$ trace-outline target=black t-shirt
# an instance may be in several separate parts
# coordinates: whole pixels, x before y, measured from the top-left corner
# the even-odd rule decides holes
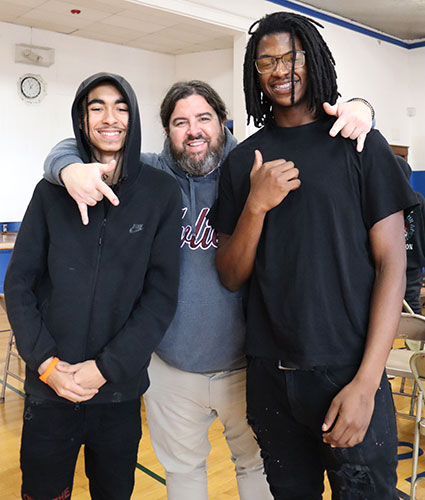
[[[212,221],[219,232],[232,234],[249,193],[249,175],[254,159],[254,150],[259,148],[265,162],[281,158],[293,161],[300,172],[301,187],[287,196],[280,205],[271,210],[266,216],[250,283],[247,310],[247,354],[280,360],[288,366],[307,367],[334,364],[356,364],[361,361],[367,332],[370,298],[374,280],[374,267],[369,244],[368,231],[378,221],[396,212],[412,207],[417,203],[416,197],[385,139],[377,130],[372,130],[368,136],[363,154],[356,153],[356,143],[341,137],[331,138],[329,134],[333,119],[322,119],[306,125],[290,128],[268,125],[246,140],[231,152],[223,167],[220,184],[219,197]]]
[[[425,200],[422,194],[416,191],[416,193],[419,205],[412,210],[405,218],[405,234],[407,258],[407,269],[411,270],[425,267]]]

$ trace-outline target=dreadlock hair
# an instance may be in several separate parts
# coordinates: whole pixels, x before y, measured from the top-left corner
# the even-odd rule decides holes
[[[82,132],[82,140],[89,157],[90,161],[94,161],[98,163],[102,163],[100,159],[97,157],[96,152],[90,137],[88,99],[88,91],[79,101],[77,104],[79,126]],[[112,175],[114,177],[116,170],[119,166],[124,154],[128,141],[130,127],[131,125],[131,111],[129,108],[129,115],[127,127],[127,131],[122,149],[118,153],[116,161],[116,166]],[[105,84],[111,84],[121,92],[121,90],[117,88],[114,81],[105,80],[98,83],[95,87]]]
[[[168,91],[161,104],[160,111],[161,121],[164,129],[168,129],[170,118],[175,108],[176,104],[180,99],[184,99],[192,95],[198,95],[204,97],[208,104],[213,108],[221,122],[225,121],[227,117],[226,107],[223,101],[216,91],[211,86],[204,82],[199,80],[193,80],[189,81],[181,81],[174,84]]]
[[[248,125],[252,116],[256,128],[273,121],[272,102],[263,93],[260,86],[259,77],[254,62],[257,56],[257,50],[260,40],[266,35],[281,33],[290,33],[292,41],[292,50],[295,56],[295,36],[299,39],[305,53],[308,80],[307,93],[306,93],[308,109],[318,117],[324,114],[322,106],[323,102],[335,103],[339,95],[336,82],[335,62],[328,46],[314,25],[324,28],[321,24],[312,19],[296,14],[284,12],[277,12],[265,16],[251,25],[248,32],[251,36],[247,45],[244,62],[244,73],[243,77],[246,108],[248,116]],[[291,99],[294,103],[294,67],[292,67],[291,76],[292,85],[291,89],[292,93]]]

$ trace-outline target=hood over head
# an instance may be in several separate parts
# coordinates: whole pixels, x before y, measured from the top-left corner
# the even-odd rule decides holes
[[[137,99],[133,89],[126,79],[118,75],[104,72],[100,72],[93,75],[84,80],[77,89],[72,108],[72,115],[73,127],[76,140],[80,155],[84,162],[88,163],[92,161],[92,154],[80,124],[80,112],[83,99],[87,96],[91,89],[103,84],[111,84],[115,86],[123,96],[129,108],[129,119],[124,147],[124,152],[122,160],[122,165],[120,177],[120,181],[126,180],[127,178],[136,176],[141,167],[139,162],[141,146],[141,129],[139,112]]]

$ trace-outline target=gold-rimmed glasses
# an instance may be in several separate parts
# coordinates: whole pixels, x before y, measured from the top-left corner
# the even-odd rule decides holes
[[[277,67],[279,61],[281,61],[288,70],[292,70],[292,67],[299,68],[304,66],[305,62],[305,51],[298,50],[294,52],[290,51],[278,56],[273,56],[265,55],[255,60],[255,66],[257,70],[260,74],[265,74],[274,72]]]

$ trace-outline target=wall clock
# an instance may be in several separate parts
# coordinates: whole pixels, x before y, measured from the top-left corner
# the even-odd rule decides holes
[[[28,73],[20,77],[18,81],[18,91],[21,97],[25,102],[32,103],[39,103],[43,99],[46,94],[46,83],[40,75],[32,74]]]

